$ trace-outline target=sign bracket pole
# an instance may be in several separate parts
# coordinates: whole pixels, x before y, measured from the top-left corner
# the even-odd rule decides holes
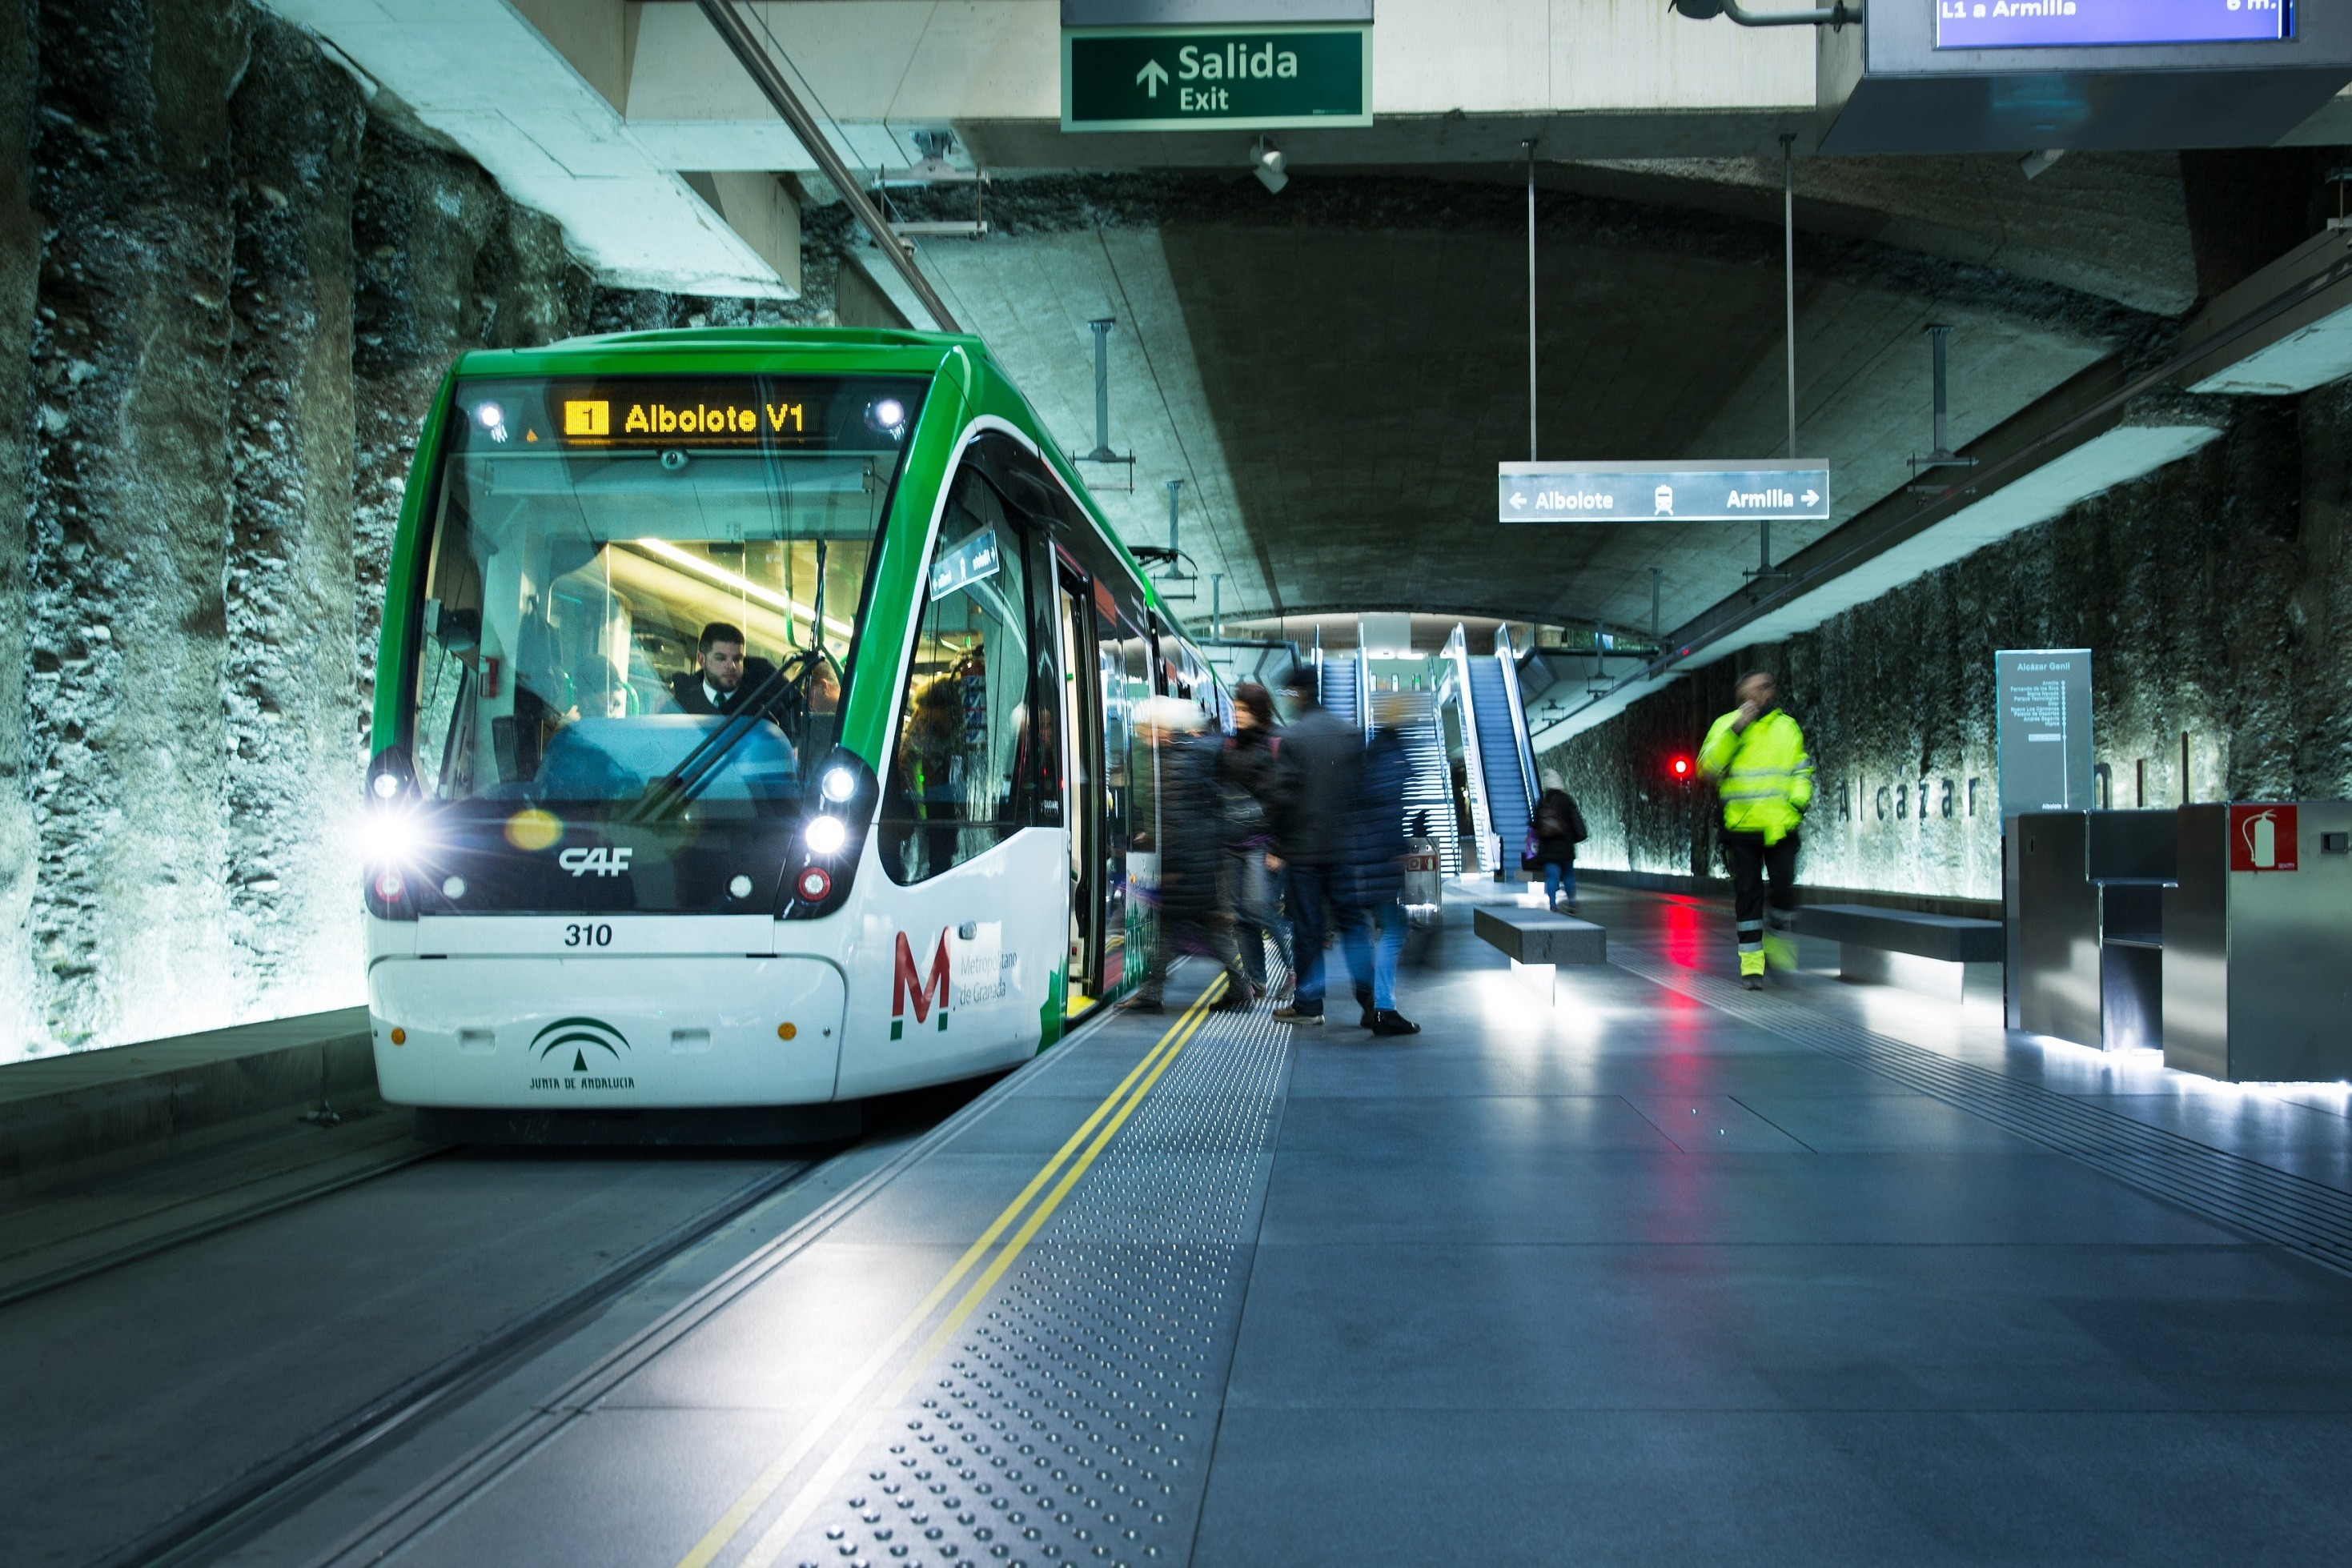
[[[1535,183],[1535,138],[1522,140],[1527,154],[1528,294],[1528,340],[1529,402],[1529,462],[1539,462],[1538,423],[1538,363]]]

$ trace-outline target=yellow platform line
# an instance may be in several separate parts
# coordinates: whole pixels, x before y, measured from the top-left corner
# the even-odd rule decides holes
[[[1091,1135],[1095,1139],[1081,1160],[1064,1176],[1047,1202],[1020,1230],[1013,1247],[1024,1247],[1117,1131],[1223,993],[1227,977],[1220,974],[1059,1148],[844,1385],[822,1406],[800,1436],[761,1472],[677,1563],[676,1568],[707,1568],[768,1501],[967,1275]],[[959,1325],[1010,1262],[1010,1248],[950,1314],[950,1324]],[[896,1393],[902,1394],[919,1370],[954,1331],[950,1325],[935,1333],[912,1361]],[[852,1454],[856,1445],[844,1443],[839,1454]],[[896,1394],[881,1408],[896,1404]]]
[[[1205,1019],[1205,1009],[1195,1007],[1172,1032],[1175,1040],[1091,1143],[1083,1157],[1073,1164],[954,1309],[907,1363],[892,1384],[747,1553],[739,1568],[770,1568],[856,1458],[865,1450],[878,1427],[901,1403],[933,1359],[946,1346],[1124,1124]],[[1221,976],[1208,995],[1220,992],[1224,983]]]

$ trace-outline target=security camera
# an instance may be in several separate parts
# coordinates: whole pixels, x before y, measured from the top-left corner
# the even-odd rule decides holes
[[[1252,161],[1253,172],[1261,183],[1271,193],[1278,193],[1286,187],[1288,179],[1285,154],[1262,135],[1256,144]]]

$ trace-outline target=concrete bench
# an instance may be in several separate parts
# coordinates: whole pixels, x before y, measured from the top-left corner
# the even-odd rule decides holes
[[[1840,977],[1852,982],[1892,984],[1956,1002],[1964,996],[1968,964],[2000,963],[2006,951],[2001,922],[1856,904],[1807,905],[1797,912],[1799,929],[1805,936],[1839,942],[1841,950]]]
[[[1606,963],[1606,930],[1601,925],[1543,910],[1512,905],[1481,905],[1475,910],[1474,925],[1478,936],[1511,958],[1513,972],[1549,1001],[1554,996],[1557,969],[1559,965],[1599,965]]]

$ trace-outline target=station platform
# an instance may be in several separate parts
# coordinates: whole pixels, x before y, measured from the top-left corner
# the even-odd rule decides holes
[[[1424,1032],[1375,1040],[1343,1001],[1317,1030],[1173,1003],[1216,990],[1197,966],[1165,1015],[1111,1017],[1013,1074],[374,1517],[333,1559],[445,1564],[919,1564],[2108,1561],[2340,1562],[2352,1514],[2352,1125],[2344,1088],[2249,1089],[2184,1079],[2157,1062],[2003,1035],[1997,1004],[1950,1004],[1800,972],[1762,994],[1736,988],[1726,912],[1695,898],[1589,890],[1582,913],[1609,927],[1609,965],[1561,971],[1548,1006],[1452,910],[1433,967],[1405,971],[1400,1003]]]

